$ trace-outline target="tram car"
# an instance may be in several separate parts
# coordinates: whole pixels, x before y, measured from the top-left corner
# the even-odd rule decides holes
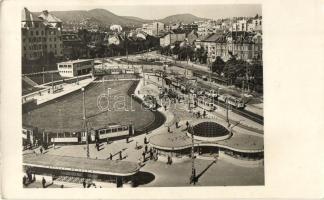
[[[116,125],[110,125],[106,127],[102,128],[96,130],[92,132],[91,137],[91,141],[99,140],[107,140],[107,138],[114,138],[125,137],[133,135],[133,127],[130,125],[120,125],[114,124]],[[94,134],[92,133],[94,132]]]
[[[212,111],[216,110],[216,106],[213,102],[212,100],[205,98],[199,98],[199,96],[196,100],[197,106],[207,111],[213,112]]]
[[[88,136],[88,141],[91,142],[95,142],[96,140],[100,141],[101,140],[107,140],[107,138],[114,138],[125,137],[133,135],[133,127],[130,125],[125,125],[112,124],[105,126],[105,127],[94,130],[90,130]],[[87,141],[85,132],[64,132],[62,133],[47,133],[46,139],[52,143],[71,144],[79,144],[84,143]]]
[[[205,92],[205,96],[209,97],[210,98],[214,98],[218,97],[218,95],[214,90],[210,90]]]
[[[227,100],[228,104],[230,104],[230,105],[235,107],[236,108],[240,109],[244,109],[245,105],[243,101],[241,99],[233,97],[228,97]]]
[[[245,107],[245,103],[239,98],[231,97],[233,96],[222,94],[224,95],[220,95],[218,98],[219,101],[226,102],[230,105],[233,106],[238,109],[244,109]]]

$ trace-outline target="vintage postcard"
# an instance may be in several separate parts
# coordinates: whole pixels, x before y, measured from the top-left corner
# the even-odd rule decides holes
[[[264,131],[268,115],[264,115],[264,102],[270,102],[264,82],[265,72],[264,57],[263,44],[267,42],[264,29],[264,5],[260,2],[244,2],[189,4],[180,1],[176,4],[169,2],[133,4],[129,2],[114,3],[77,1],[73,4],[59,1],[44,4],[34,3],[17,3],[15,9],[20,11],[20,16],[16,16],[18,34],[17,67],[20,89],[18,106],[21,112],[16,126],[20,127],[18,148],[20,152],[20,158],[17,187],[28,193],[37,188],[41,193],[69,190],[75,188],[86,189],[93,192],[118,188],[119,192],[143,188],[182,190],[235,187],[265,188],[267,177],[265,170],[272,160],[267,157],[266,139],[271,137],[272,131]]]

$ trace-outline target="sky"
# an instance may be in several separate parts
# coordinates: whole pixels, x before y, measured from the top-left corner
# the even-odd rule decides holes
[[[145,19],[160,19],[171,15],[189,13],[199,17],[213,19],[223,18],[227,17],[244,16],[254,16],[257,14],[262,15],[262,9],[260,4],[222,4],[214,5],[210,4],[206,5],[148,5],[128,5],[124,6],[116,5],[111,5],[109,6],[105,5],[101,6],[97,4],[97,5],[70,6],[66,5],[62,6],[50,6],[44,7],[41,5],[33,6],[29,6],[28,9],[34,12],[41,11],[46,9],[50,11],[75,10],[90,10],[96,8],[102,8],[110,11],[117,15],[124,16],[130,16],[139,17]]]

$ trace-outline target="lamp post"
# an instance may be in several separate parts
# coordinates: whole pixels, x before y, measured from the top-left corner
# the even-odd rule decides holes
[[[190,145],[192,145],[191,150],[192,166],[192,170],[190,179],[190,183],[193,183],[195,186],[196,180],[196,173],[195,164],[194,149],[194,132],[193,128],[189,125],[188,132],[190,129],[191,133],[191,140],[192,144]]]
[[[89,158],[90,157],[89,148],[88,134],[88,130],[86,118],[85,100],[85,89],[83,88],[81,88],[83,99],[83,122],[85,134],[86,140],[87,154],[87,158]]]

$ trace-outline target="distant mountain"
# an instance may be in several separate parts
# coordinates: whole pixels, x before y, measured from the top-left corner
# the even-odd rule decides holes
[[[153,22],[153,20],[143,19],[138,17],[128,16],[123,16],[121,17],[126,18],[132,20],[137,21],[143,24],[144,23],[148,23]]]
[[[182,14],[174,15],[158,20],[149,20],[131,16],[119,16],[107,10],[103,9],[93,9],[87,11],[83,10],[61,11],[51,11],[49,12],[62,20],[63,24],[88,24],[92,25],[105,26],[107,27],[113,24],[118,24],[122,26],[140,26],[144,23],[149,23],[154,21],[158,21],[162,22],[166,24],[183,22],[184,23],[191,23],[194,21],[201,20],[204,18],[200,18],[191,14]],[[40,15],[40,12],[37,12],[36,15]]]
[[[181,22],[185,24],[188,24],[194,22],[194,21],[205,20],[205,18],[201,18],[191,14],[178,14],[176,15],[172,15],[162,19],[158,20],[159,21],[166,24],[174,23],[178,23]]]

